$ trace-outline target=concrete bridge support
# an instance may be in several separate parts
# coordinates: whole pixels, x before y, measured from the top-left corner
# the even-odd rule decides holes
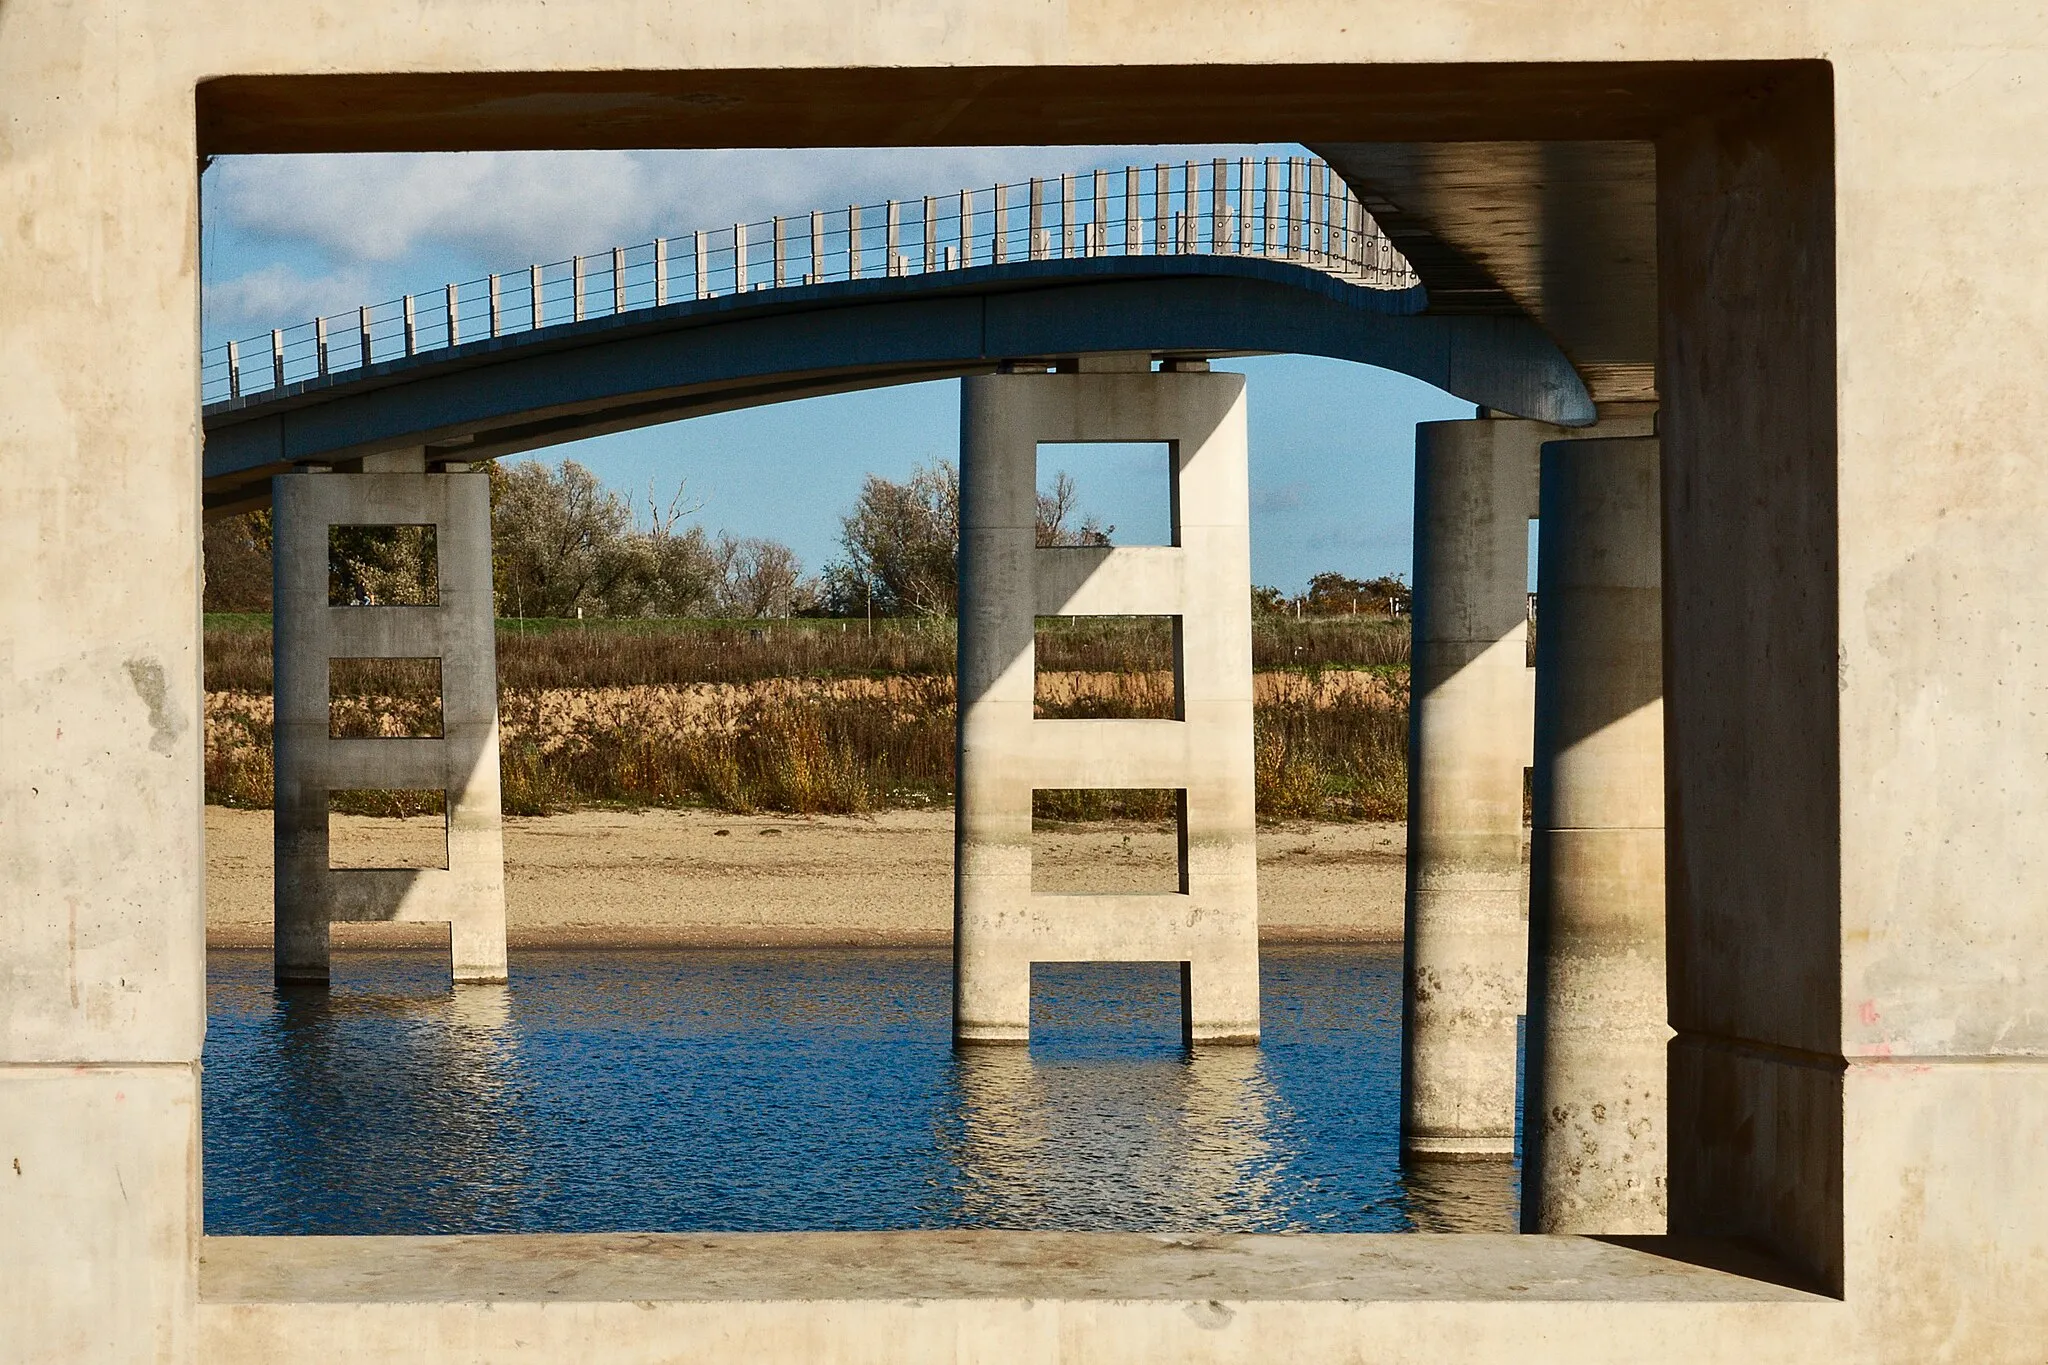
[[[1422,424],[1417,430],[1415,549],[1402,1134],[1404,1156],[1424,1160],[1508,1158],[1515,1145],[1517,1029],[1525,998],[1526,881],[1523,864],[1523,784],[1530,753],[1531,682],[1526,657],[1528,527],[1537,510],[1538,449],[1558,428],[1526,420],[1482,420]]]
[[[367,459],[362,473],[295,473],[274,479],[275,963],[279,982],[326,982],[329,971],[329,924],[336,921],[448,922],[452,972],[456,982],[502,982],[507,978],[488,480],[486,474],[427,472],[420,452]],[[329,793],[354,789],[430,789],[444,793],[447,828],[444,868],[331,868]],[[431,658],[440,661],[442,734],[429,738],[332,738],[330,731],[330,661],[339,658]],[[422,525],[434,528],[439,593],[433,605],[355,606],[329,604],[330,528],[343,525]]]
[[[1415,549],[1402,1129],[1403,1154],[1407,1160],[1507,1160],[1514,1151],[1517,1114],[1517,1032],[1527,997],[1527,875],[1524,863],[1524,776],[1532,755],[1533,674],[1527,662],[1528,533],[1539,511],[1539,460],[1544,442],[1649,433],[1654,415],[1647,405],[1615,405],[1593,427],[1569,430],[1534,421],[1500,418],[1422,424],[1417,431]]]
[[[1190,1042],[1256,1042],[1259,1020],[1246,423],[1243,376],[1210,372],[1090,372],[1009,374],[963,381],[959,744],[957,764],[955,1040],[1025,1044],[1030,1037],[1030,964],[1045,961],[1175,961],[1182,964],[1184,1034]],[[1180,792],[1179,890],[1158,894],[1052,895],[1032,891],[1032,796],[1035,788],[1170,788]],[[1169,615],[1176,621],[1176,719],[1034,720],[1035,615]],[[1172,546],[1039,548],[1035,542],[1036,447],[1041,442],[1167,442],[1172,481]]]
[[[1652,1234],[1666,1231],[1667,1061],[1663,690],[1659,441],[1645,438],[1556,442],[1543,446],[1536,691],[1523,1230],[1550,1233]]]

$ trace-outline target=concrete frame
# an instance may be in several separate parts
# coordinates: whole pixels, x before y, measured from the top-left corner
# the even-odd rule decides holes
[[[1526,1232],[1610,1234],[1662,1234],[1667,1220],[1666,962],[1659,441],[1644,437],[1547,442],[1542,452],[1530,905],[1522,1224]]]
[[[1018,373],[965,379],[962,393],[959,691],[956,804],[955,1042],[1028,1043],[1031,963],[1062,961],[1172,961],[1182,965],[1183,1037],[1190,1043],[1255,1043],[1259,1028],[1256,840],[1252,735],[1248,456],[1244,377],[1201,370],[1153,373],[1141,356],[1134,372]],[[1163,788],[1179,790],[1179,891],[1153,894],[1055,894],[1032,891],[1032,794],[1036,788]],[[1037,615],[1173,616],[1177,716],[1173,719],[1034,720],[1034,628]],[[1043,442],[1166,442],[1173,531],[1171,546],[1038,547],[1035,538],[1037,447]]]
[[[0,1321],[12,1360],[559,1359],[583,1352],[646,1362],[692,1352],[809,1359],[1593,1361],[2031,1361],[2048,1332],[2048,1174],[2038,1156],[2048,1105],[2048,923],[2039,907],[2039,830],[2048,813],[2048,678],[2031,643],[2048,632],[2043,302],[2048,164],[2026,154],[2048,109],[2048,28],[2033,10],[1995,2],[1511,6],[1480,0],[1335,12],[1317,0],[1272,0],[1253,27],[1227,8],[886,0],[861,15],[792,2],[701,13],[655,0],[477,6],[15,1],[0,22],[0,199],[14,210],[0,236],[0,519],[16,552],[0,601]],[[1654,140],[1663,476],[1672,1236],[1623,1245],[1571,1237],[1030,1240],[1020,1234],[768,1239],[750,1262],[727,1239],[633,1239],[653,1268],[623,1274],[613,1239],[203,1239],[195,1119],[204,1012],[196,377],[198,159],[211,152],[573,146],[1029,142],[1052,134],[1099,143],[1299,136],[1312,141]]]
[[[1417,431],[1403,1035],[1402,1152],[1407,1161],[1507,1160],[1516,1150],[1518,1026],[1528,999],[1528,872],[1524,862],[1524,775],[1531,763],[1534,678],[1527,650],[1528,528],[1539,511],[1539,456],[1545,442],[1650,432],[1655,416],[1645,405],[1605,407],[1596,425],[1571,432],[1540,422],[1500,417],[1422,424]]]
[[[508,979],[488,475],[480,472],[427,472],[422,454],[374,458],[363,472],[300,472],[273,480],[275,760],[275,962],[279,982],[326,983],[329,975],[329,924],[338,920],[449,924],[451,973],[457,983],[494,983]],[[448,852],[444,868],[330,868],[329,793],[347,789],[424,789],[444,792]],[[442,736],[435,738],[331,738],[329,662],[355,658],[438,658],[441,672]],[[439,588],[435,606],[334,606],[329,603],[329,530],[336,525],[431,525],[435,529]]]

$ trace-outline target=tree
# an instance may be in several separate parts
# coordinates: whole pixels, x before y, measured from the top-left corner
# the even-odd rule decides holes
[[[636,533],[631,505],[623,496],[606,489],[588,469],[567,458],[554,468],[532,461],[493,467],[492,510],[495,578],[500,611],[535,617],[570,617],[580,608],[615,616],[639,614],[647,604],[656,567],[649,538]]]
[[[834,611],[859,616],[870,604],[884,615],[951,615],[956,610],[960,488],[958,470],[948,462],[916,467],[908,480],[900,483],[872,474],[865,479],[853,510],[842,518],[842,558],[827,569],[826,593]]]
[[[1361,614],[1383,615],[1408,612],[1412,602],[1411,590],[1399,576],[1382,576],[1367,580],[1354,579],[1332,571],[1313,575],[1301,600],[1303,614],[1322,616]]]
[[[800,560],[787,545],[764,538],[736,538],[721,535],[714,550],[721,569],[714,599],[719,616],[760,618],[792,615],[810,606],[813,593],[802,577]]]
[[[272,608],[271,513],[267,509],[206,522],[203,532],[204,610],[211,612],[267,612]]]
[[[820,590],[825,608],[836,615],[862,615],[870,608],[883,615],[951,615],[956,612],[960,484],[957,468],[948,461],[915,468],[910,478],[902,483],[869,474],[852,511],[842,518],[842,557],[827,568]],[[1080,495],[1071,477],[1062,471],[1035,499],[1036,543],[1041,546],[1108,546],[1114,529],[1087,513],[1074,523]]]
[[[1036,544],[1043,547],[1082,546],[1108,546],[1115,526],[1102,526],[1093,513],[1085,514],[1078,525],[1070,527],[1068,521],[1078,509],[1079,494],[1073,479],[1066,471],[1058,471],[1055,476],[1050,490],[1037,492],[1035,515]]]

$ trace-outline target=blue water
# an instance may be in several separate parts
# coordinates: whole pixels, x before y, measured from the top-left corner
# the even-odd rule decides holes
[[[1263,967],[1264,1042],[1256,1048],[1184,1048],[1179,1041],[1178,968],[1162,964],[1043,965],[1034,971],[1032,1048],[951,1049],[949,955],[942,951],[654,951],[514,953],[510,987],[447,987],[445,959],[422,953],[341,954],[329,991],[278,990],[266,953],[212,953],[203,1116],[207,1231],[252,1234],[958,1228],[1379,1231],[1513,1226],[1513,1172],[1428,1170],[1404,1183],[1397,1157],[1400,967],[1398,949],[1268,950]]]

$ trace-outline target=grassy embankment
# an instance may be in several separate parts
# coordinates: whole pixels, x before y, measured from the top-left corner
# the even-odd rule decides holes
[[[954,633],[951,621],[502,622],[497,643],[505,810],[534,815],[589,805],[704,806],[726,811],[849,812],[950,802],[954,738]],[[1265,818],[1397,818],[1405,812],[1408,636],[1405,621],[1259,619],[1254,636],[1258,802]],[[1171,641],[1163,620],[1080,618],[1041,622],[1038,644],[1038,714],[1048,717],[1164,716],[1172,707]],[[272,801],[270,622],[262,616],[209,616],[205,625],[208,801],[261,808]],[[366,736],[437,733],[438,682],[416,664],[357,661],[335,671],[335,733]],[[1037,813],[1052,819],[1157,818],[1168,814],[1166,793],[1040,793]],[[371,813],[407,813],[421,804],[417,795],[362,794],[343,806]]]

